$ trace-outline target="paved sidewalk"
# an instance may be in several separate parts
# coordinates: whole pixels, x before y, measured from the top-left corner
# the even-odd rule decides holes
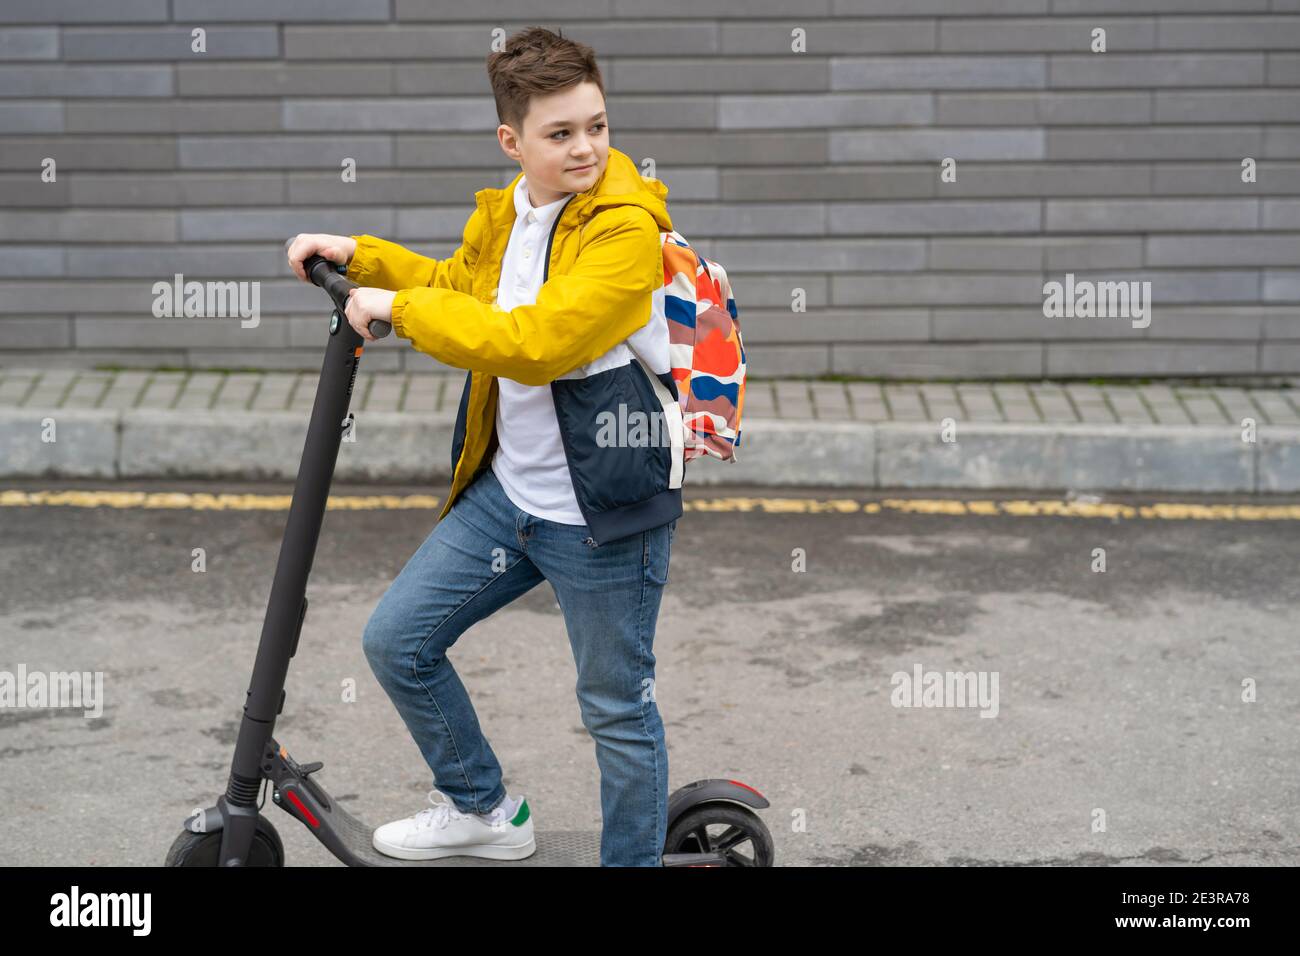
[[[1141,386],[1003,382],[919,383],[822,382],[799,380],[753,380],[747,386],[745,417],[874,422],[937,422],[946,417],[965,422],[1224,425],[1252,418],[1259,424],[1300,425],[1300,388],[1238,388],[1156,385]],[[229,373],[197,371],[89,371],[81,369],[24,370],[0,367],[0,408],[217,410],[222,411],[311,410],[318,374],[314,371]],[[464,375],[400,372],[360,373],[355,388],[354,412],[455,413]]]
[[[1300,492],[1300,378],[1281,386],[1234,388],[1191,385],[1100,385],[1040,382],[891,383],[753,380],[747,386],[741,444],[735,464],[689,465],[689,481],[838,486]],[[0,476],[204,477],[292,478],[295,474],[319,373],[42,369],[0,368]],[[463,381],[461,373],[361,372],[351,407],[358,419],[355,441],[345,443],[339,458],[339,476],[365,479],[446,481],[452,427]],[[39,433],[48,418],[59,428],[54,442]]]

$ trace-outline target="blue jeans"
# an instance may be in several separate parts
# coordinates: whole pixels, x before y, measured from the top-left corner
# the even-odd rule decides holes
[[[676,521],[594,547],[587,526],[558,523],[534,516],[513,505],[490,466],[470,485],[401,570],[373,612],[363,635],[363,648],[374,674],[394,703],[433,773],[435,786],[463,813],[488,813],[506,797],[501,766],[481,730],[471,700],[446,653],[466,629],[547,579],[562,610],[577,669],[576,689],[582,720],[594,740],[601,779],[602,829],[600,859],[601,866],[659,866],[666,835],[668,764],[663,724],[655,701],[653,640],[662,593],[666,584]]]

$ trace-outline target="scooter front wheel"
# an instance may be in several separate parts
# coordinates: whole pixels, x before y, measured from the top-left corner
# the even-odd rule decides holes
[[[195,833],[184,829],[173,843],[165,859],[164,867],[216,867],[221,845],[222,832]],[[281,839],[271,823],[259,813],[247,865],[254,867],[284,867],[285,855]]]
[[[747,808],[727,802],[709,802],[692,807],[676,819],[667,832],[664,853],[683,854],[721,852],[729,866],[773,866],[774,848],[770,833],[759,817]]]

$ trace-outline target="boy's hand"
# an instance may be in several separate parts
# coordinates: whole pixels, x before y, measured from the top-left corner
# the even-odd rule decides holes
[[[299,279],[305,282],[310,281],[303,266],[304,260],[317,254],[334,263],[344,265],[350,262],[356,250],[356,241],[350,237],[326,234],[300,234],[289,244],[287,252],[289,264]]]
[[[350,325],[367,341],[377,341],[376,337],[369,331],[369,324],[374,320],[392,321],[392,302],[396,295],[395,291],[369,287],[359,287],[350,290],[347,308],[345,314]]]

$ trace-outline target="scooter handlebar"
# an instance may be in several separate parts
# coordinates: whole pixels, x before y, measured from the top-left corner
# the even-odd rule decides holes
[[[339,269],[343,268],[317,254],[306,258],[303,263],[304,270],[312,283],[327,291],[341,315],[346,312],[349,291],[359,286],[339,273]],[[391,322],[375,319],[367,326],[376,339],[384,337],[391,333]],[[286,251],[296,237],[292,237],[285,242]]]

